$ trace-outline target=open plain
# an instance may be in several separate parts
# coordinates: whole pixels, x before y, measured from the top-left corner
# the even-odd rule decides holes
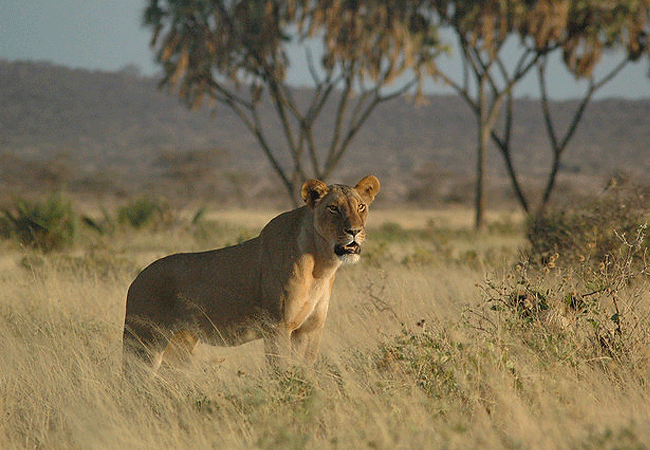
[[[313,371],[300,367],[276,375],[265,366],[261,342],[225,349],[201,345],[190,367],[165,367],[155,376],[126,380],[121,373],[121,339],[126,290],[137,272],[155,258],[174,252],[214,248],[254,236],[274,212],[207,211],[204,215],[181,214],[165,225],[137,229],[117,226],[102,234],[84,228],[71,248],[47,253],[31,250],[10,239],[0,241],[0,448],[143,448],[303,448],[460,449],[473,448],[584,449],[649,448],[650,439],[650,291],[644,269],[630,263],[644,251],[627,235],[606,267],[563,264],[564,254],[553,255],[537,266],[524,261],[526,245],[521,217],[508,213],[492,214],[486,232],[471,232],[471,212],[462,209],[441,211],[384,211],[377,208],[370,213],[367,243],[360,263],[340,269],[335,285],[320,357]]]

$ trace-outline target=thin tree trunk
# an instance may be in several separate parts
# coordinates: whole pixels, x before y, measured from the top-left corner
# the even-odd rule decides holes
[[[483,190],[484,180],[485,150],[484,142],[482,138],[483,131],[482,127],[479,127],[479,141],[477,151],[476,183],[475,198],[475,229],[480,230],[484,228],[484,194]]]
[[[621,72],[630,61],[626,58],[622,60],[598,82],[595,81],[593,75],[589,80],[589,86],[578,107],[562,139],[558,139],[552,119],[552,115],[547,94],[545,73],[546,69],[546,57],[538,62],[538,75],[541,97],[540,101],[547,131],[553,152],[553,162],[542,197],[536,213],[537,217],[541,216],[547,209],[554,188],[560,165],[561,159],[570,141],[573,137],[590,101],[598,90]]]
[[[519,183],[513,163],[509,148],[507,149],[509,150],[501,152],[504,158],[508,175],[510,179],[515,195],[518,200],[520,205],[527,216],[530,210],[527,199]]]
[[[484,213],[485,209],[484,192],[484,176],[486,155],[491,129],[489,122],[488,103],[488,96],[485,76],[481,76],[478,85],[479,91],[478,95],[479,101],[478,105],[477,130],[478,134],[477,147],[476,172],[475,201],[475,229],[478,231],[483,229],[485,225],[485,220]]]
[[[553,163],[551,169],[543,195],[540,203],[536,212],[536,217],[541,217],[545,212],[549,203],[551,194],[555,185],[555,181],[560,168],[561,152],[554,152]]]
[[[512,93],[508,93],[505,111],[505,123],[502,140],[493,129],[491,133],[492,141],[496,143],[504,159],[507,171],[509,177],[516,196],[520,204],[526,215],[530,214],[530,210],[526,196],[519,182],[513,162],[510,145],[513,117],[513,98]]]

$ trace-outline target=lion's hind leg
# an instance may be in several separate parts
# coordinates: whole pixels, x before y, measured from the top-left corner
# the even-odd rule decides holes
[[[132,372],[134,365],[142,365],[147,366],[155,372],[159,367],[161,363],[163,351],[168,340],[162,332],[150,324],[146,324],[142,321],[130,319],[125,325],[123,336],[123,366],[126,374]]]
[[[172,338],[169,341],[162,353],[162,361],[173,366],[181,366],[189,364],[196,348],[199,342],[199,338],[192,332],[188,330],[182,330],[173,334]]]

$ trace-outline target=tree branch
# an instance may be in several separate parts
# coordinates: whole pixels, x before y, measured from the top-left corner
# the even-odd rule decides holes
[[[538,66],[542,108],[548,134],[551,141],[553,153],[553,162],[537,213],[539,216],[547,207],[559,170],[561,157],[574,135],[586,109],[587,104],[591,101],[595,93],[618,74],[630,61],[625,57],[620,63],[615,66],[612,70],[599,81],[595,82],[593,76],[589,79],[589,86],[578,107],[565,134],[559,144],[552,122],[552,114],[550,110],[545,80],[546,60],[542,61]]]

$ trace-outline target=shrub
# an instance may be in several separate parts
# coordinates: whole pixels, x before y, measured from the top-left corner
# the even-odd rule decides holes
[[[12,236],[14,227],[13,223],[8,216],[6,210],[1,217],[0,215],[0,238],[6,239],[10,239]]]
[[[646,253],[645,240],[646,225],[641,225],[630,239],[620,240],[616,248],[612,248],[605,261],[595,269],[587,259],[570,267],[557,267],[558,254],[552,255],[546,265],[540,268],[525,262],[519,264],[505,277],[488,277],[482,285],[483,301],[477,308],[468,308],[466,316],[471,327],[496,335],[504,331],[521,336],[526,344],[544,360],[559,358],[574,365],[581,361],[614,361],[621,363],[620,367],[645,366],[648,356],[646,350],[649,336],[647,303],[648,271],[644,262]]]
[[[170,207],[165,201],[155,201],[141,197],[118,209],[118,220],[120,224],[125,224],[137,229],[147,226],[159,226],[169,223],[170,219]]]
[[[94,218],[84,214],[81,218],[81,223],[88,228],[100,235],[112,235],[114,232],[116,227],[115,220],[104,207],[101,207],[102,218]]]
[[[377,368],[382,372],[386,373],[396,371],[406,374],[414,378],[415,383],[426,395],[439,400],[446,398],[466,404],[467,400],[462,380],[467,374],[467,368],[463,366],[466,361],[460,355],[467,350],[464,345],[453,341],[445,331],[434,332],[425,330],[417,332],[404,328],[401,333],[392,340],[381,345],[375,359]]]
[[[46,200],[33,202],[19,199],[15,202],[13,208],[5,210],[2,222],[3,236],[8,237],[14,237],[23,245],[46,252],[57,250],[72,246],[77,232],[77,220],[70,201],[59,193]]]
[[[639,227],[646,223],[646,215],[650,201],[650,195],[640,188],[630,190],[609,192],[596,200],[579,207],[552,211],[530,220],[526,227],[526,237],[530,244],[528,259],[532,262],[544,265],[549,261],[552,255],[560,254],[560,263],[573,264],[587,260],[595,267],[608,260],[625,239],[633,239]],[[647,246],[647,239],[642,243]]]

